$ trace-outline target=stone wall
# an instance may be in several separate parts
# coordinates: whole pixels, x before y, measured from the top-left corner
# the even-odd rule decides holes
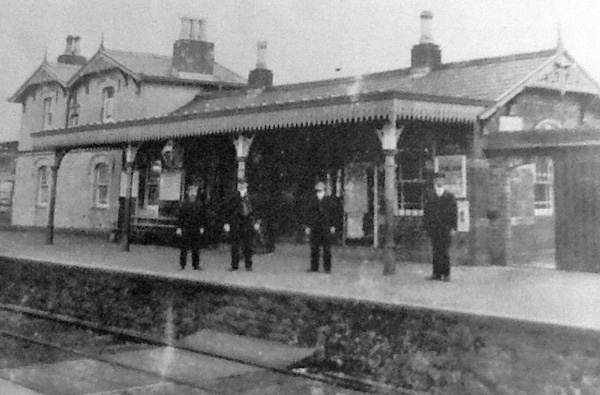
[[[593,333],[489,317],[479,317],[441,311],[377,304],[359,300],[341,299],[212,284],[153,276],[8,259],[3,259],[0,268],[0,302],[64,315],[106,327],[113,327],[134,331],[168,344],[204,328],[302,346],[314,347],[318,350],[311,360],[305,361],[302,365],[313,371],[342,373],[356,378],[389,384],[421,393],[470,395],[575,393],[596,394],[600,384],[600,337]]]

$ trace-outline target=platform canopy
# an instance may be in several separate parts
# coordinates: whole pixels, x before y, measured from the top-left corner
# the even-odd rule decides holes
[[[218,108],[212,107],[206,111],[199,110],[179,112],[160,117],[123,121],[112,123],[99,123],[69,128],[43,131],[33,134],[33,148],[38,151],[65,148],[116,145],[125,143],[219,134],[254,132],[273,129],[302,127],[380,119],[411,119],[438,122],[474,122],[487,103],[479,101],[411,94],[389,91],[381,91],[357,96],[345,95],[313,98],[309,100],[263,103],[253,101],[245,105],[225,106]]]

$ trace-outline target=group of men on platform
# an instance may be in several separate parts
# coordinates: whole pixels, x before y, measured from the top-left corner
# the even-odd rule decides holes
[[[254,204],[248,192],[247,180],[239,179],[236,191],[228,199],[223,210],[224,222],[223,230],[228,236],[231,246],[231,264],[230,271],[238,271],[242,255],[246,271],[252,271],[252,264],[254,235],[261,227],[255,215]],[[305,210],[305,232],[309,237],[311,248],[311,265],[309,271],[315,272],[319,271],[320,250],[323,250],[323,265],[326,273],[331,273],[331,246],[335,231],[336,202],[329,196],[325,196],[325,185],[322,181],[315,184],[315,193]],[[179,208],[177,234],[180,238],[180,268],[185,270],[188,254],[191,250],[192,266],[194,270],[201,270],[199,253],[202,235],[205,231],[206,215],[202,204],[198,199],[198,186],[192,185],[187,188],[187,199],[182,202]]]
[[[434,193],[427,201],[424,208],[424,227],[430,238],[433,252],[433,274],[428,279],[450,281],[450,260],[448,251],[457,226],[457,206],[455,196],[444,187],[444,175],[437,172],[434,176]],[[231,264],[230,271],[238,271],[241,256],[243,256],[246,271],[252,271],[253,244],[255,232],[259,231],[260,224],[255,217],[254,205],[248,191],[248,182],[239,178],[237,189],[229,198],[225,205],[223,230],[228,234],[231,247]],[[321,249],[322,251],[324,273],[331,273],[331,246],[336,230],[337,203],[325,193],[325,184],[318,181],[315,185],[315,193],[305,209],[304,216],[305,233],[309,238],[311,251],[309,272],[319,272]],[[205,230],[206,216],[202,203],[198,199],[198,186],[192,185],[187,188],[187,199],[182,202],[179,209],[177,234],[180,238],[180,268],[185,269],[188,255],[191,250],[193,270],[200,270],[200,251],[201,237]]]

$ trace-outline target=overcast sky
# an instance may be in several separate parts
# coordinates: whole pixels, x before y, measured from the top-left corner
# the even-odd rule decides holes
[[[18,138],[21,106],[5,102],[41,63],[46,50],[51,61],[64,52],[66,35],[81,35],[82,54],[89,58],[97,51],[103,33],[106,48],[170,55],[180,30],[180,17],[206,18],[208,39],[215,43],[215,57],[218,62],[246,77],[256,62],[256,40],[268,40],[267,64],[273,71],[276,84],[345,76],[406,67],[410,65],[410,49],[419,40],[419,13],[426,9],[433,11],[433,39],[442,48],[442,61],[446,62],[555,48],[559,23],[565,47],[596,80],[600,82],[600,1],[596,0],[0,0],[0,112],[0,142]]]

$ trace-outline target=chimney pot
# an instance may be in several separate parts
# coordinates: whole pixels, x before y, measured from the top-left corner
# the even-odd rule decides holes
[[[214,68],[214,43],[207,41],[206,32],[206,21],[202,19],[196,19],[185,17],[181,19],[181,29],[180,38],[174,44],[173,48],[172,67],[179,72],[209,74],[213,74]]]
[[[73,37],[72,35],[68,35],[66,39],[66,45],[64,54],[67,55],[69,55],[73,53]]]
[[[73,53],[75,56],[79,56],[80,54],[80,41],[81,37],[80,36],[76,36],[74,37],[73,38]]]
[[[207,32],[206,33],[207,25],[207,21],[204,19],[198,19],[197,21],[196,19],[197,29],[197,34],[195,38],[198,41],[204,41],[204,42],[208,41]]]
[[[258,41],[257,44],[257,60],[256,69],[267,69],[266,60],[267,41]]]
[[[192,21],[191,19],[186,17],[182,17],[181,20],[181,26],[180,39],[190,39],[191,35]]]
[[[87,59],[80,55],[80,45],[79,45],[81,37],[77,36],[69,35],[66,39],[66,46],[64,54],[60,55],[57,60],[59,63],[77,65],[82,65],[86,63]]]
[[[421,29],[420,42],[421,44],[428,43],[433,43],[432,28],[432,23],[433,15],[431,11],[424,10],[426,11],[421,12],[420,16],[421,20]]]
[[[433,42],[432,29],[432,22],[433,16],[432,12],[427,10],[420,13],[421,25],[421,29],[419,43],[412,48],[411,55],[411,67],[415,76],[420,76],[428,74],[431,71],[437,69],[442,66],[441,57],[441,51],[438,45]]]

